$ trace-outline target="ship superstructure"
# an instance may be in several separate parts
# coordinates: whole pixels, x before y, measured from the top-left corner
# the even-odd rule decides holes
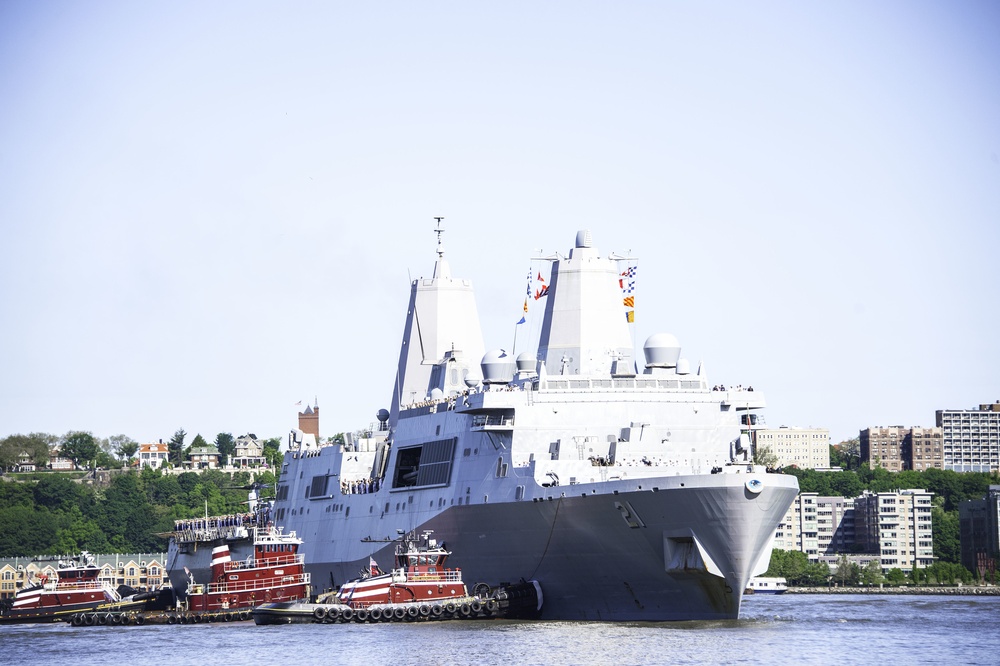
[[[762,392],[711,386],[700,364],[693,372],[674,336],[662,332],[649,337],[643,347],[644,364],[636,362],[620,282],[635,266],[619,257],[602,257],[587,232],[580,232],[568,256],[552,255],[537,354],[526,352],[513,359],[505,350],[484,351],[470,283],[452,278],[440,245],[432,279],[413,280],[391,409],[379,411],[379,426],[340,445],[317,442],[313,436],[293,429],[277,489],[273,519],[302,538],[306,565],[317,588],[342,584],[372,558],[391,558],[380,541],[398,531],[430,530],[455,553],[451,562],[463,570],[467,581],[537,580],[545,591],[545,619],[672,620],[736,618],[749,579],[767,570],[772,533],[799,489],[795,477],[772,473],[752,463],[753,432],[765,403]]]

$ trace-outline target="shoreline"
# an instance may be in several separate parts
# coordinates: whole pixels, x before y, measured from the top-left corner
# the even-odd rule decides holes
[[[890,587],[824,587],[788,587],[785,594],[858,594],[881,595],[939,595],[962,596],[1000,596],[1000,586],[960,586],[922,586],[914,587],[910,586]]]

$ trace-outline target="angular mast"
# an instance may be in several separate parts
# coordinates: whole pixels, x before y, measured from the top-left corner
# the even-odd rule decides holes
[[[633,348],[622,300],[617,261],[601,257],[593,246],[590,232],[585,230],[577,233],[576,245],[567,258],[554,259],[537,354],[549,375],[610,376],[613,368],[633,367]]]
[[[452,278],[449,264],[445,258],[442,237],[444,230],[441,226],[442,217],[436,217],[437,255],[431,279],[420,278],[412,281],[410,298],[400,351],[389,421],[390,425],[395,423],[401,406],[425,399],[431,391],[434,366],[444,361],[446,355],[459,353],[476,366],[486,353],[471,280]]]

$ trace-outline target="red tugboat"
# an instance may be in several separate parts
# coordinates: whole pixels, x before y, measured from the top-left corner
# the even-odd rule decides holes
[[[93,557],[87,552],[83,552],[72,561],[60,561],[54,576],[43,575],[31,584],[16,593],[15,598],[0,601],[0,623],[52,622],[61,621],[75,613],[113,608],[142,607],[145,601],[126,601],[108,581],[99,579],[100,569],[95,565]]]
[[[186,591],[186,600],[182,602],[182,608],[189,612],[213,612],[246,609],[271,601],[291,601],[308,599],[310,594],[310,574],[305,571],[303,556],[297,552],[301,541],[294,533],[284,535],[279,528],[270,527],[256,531],[253,553],[244,560],[232,561],[228,545],[216,546],[212,552],[211,571],[212,581],[205,584],[197,583],[192,575]]]
[[[424,532],[419,542],[407,538],[397,545],[395,555],[395,567],[391,573],[383,573],[372,558],[368,569],[361,578],[344,584],[337,593],[337,601],[356,609],[365,608],[378,604],[396,604],[417,602],[438,603],[469,597],[459,569],[447,569],[444,564],[451,553],[429,536],[431,532]]]
[[[459,568],[446,568],[446,560],[451,553],[440,543],[430,537],[431,531],[418,535],[411,533],[398,540],[395,550],[395,568],[389,573],[383,572],[372,558],[360,577],[341,586],[337,592],[319,596],[316,603],[288,603],[276,601],[259,605],[252,612],[257,625],[311,622],[374,622],[492,618],[532,618],[538,616],[542,603],[541,589],[537,581],[523,581],[517,584],[503,583],[494,589],[483,583],[476,585],[470,596]]]

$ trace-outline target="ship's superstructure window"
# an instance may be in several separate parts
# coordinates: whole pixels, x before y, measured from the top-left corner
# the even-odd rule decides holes
[[[449,483],[457,438],[442,439],[415,446],[398,449],[392,487],[397,488],[434,485],[443,485]]]
[[[307,494],[307,497],[326,497],[328,494],[328,483],[329,477],[326,475],[317,475],[312,478],[310,488]]]

